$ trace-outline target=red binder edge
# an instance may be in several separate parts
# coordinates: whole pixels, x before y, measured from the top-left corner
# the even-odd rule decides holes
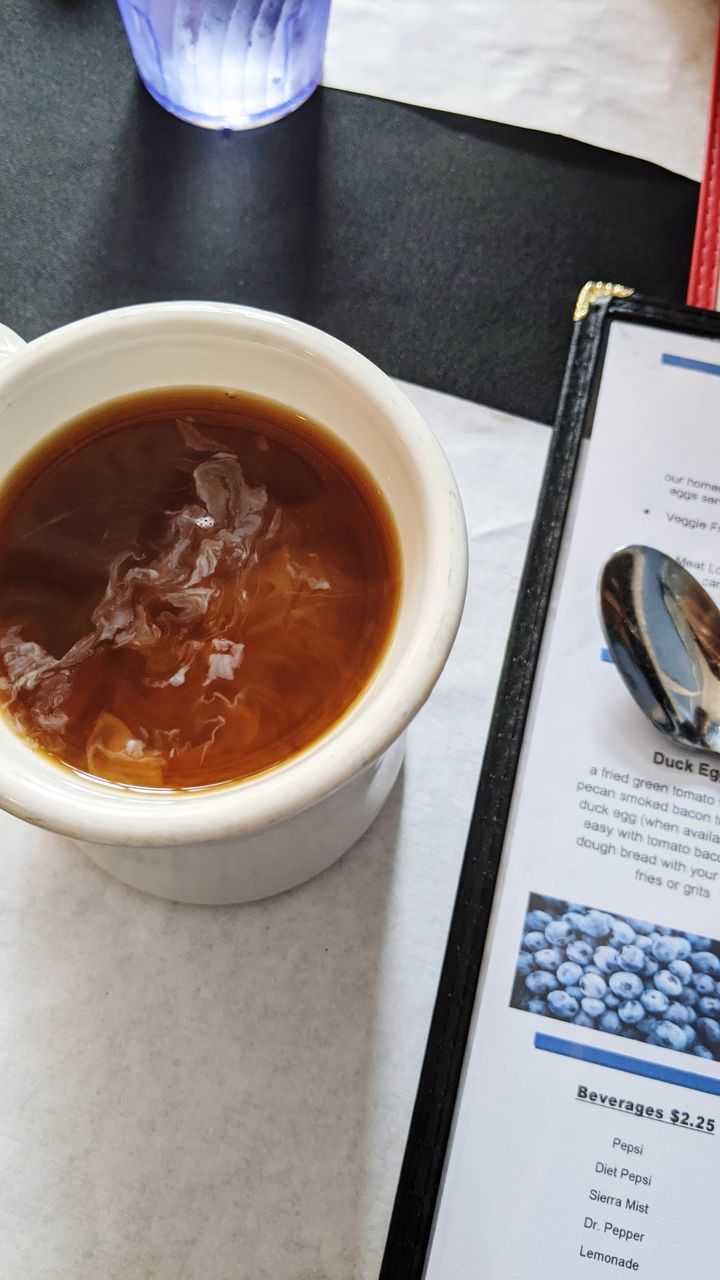
[[[716,44],[710,104],[704,170],[700,193],[687,296],[688,305],[714,310],[718,308],[718,282],[720,274],[720,25]]]

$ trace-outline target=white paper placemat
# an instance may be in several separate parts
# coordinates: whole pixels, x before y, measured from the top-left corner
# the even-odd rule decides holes
[[[330,86],[560,134],[654,162],[693,178],[701,177],[717,17],[716,0],[499,0],[333,0],[324,82]]]
[[[124,888],[91,865],[71,844],[0,814],[0,1187],[0,1276],[15,1280],[359,1280],[376,1279],[432,1006],[490,711],[549,436],[547,429],[429,390],[406,388],[438,434],[456,471],[467,509],[471,551],[469,602],[456,647],[436,691],[410,731],[407,763],[399,784],[375,827],[337,866],[304,887],[270,901],[237,908],[195,908],[164,903]]]

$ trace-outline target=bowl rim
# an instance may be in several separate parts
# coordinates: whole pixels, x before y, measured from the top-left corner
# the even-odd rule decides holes
[[[174,302],[141,304],[98,313],[46,333],[0,363],[0,407],[15,381],[29,379],[57,360],[56,376],[62,376],[62,359],[88,340],[108,341],[120,328],[135,327],[138,338],[188,332],[202,324],[237,332],[244,340],[277,341],[285,349],[318,358],[377,405],[413,466],[422,489],[423,511],[434,550],[413,642],[387,686],[363,705],[362,698],[321,738],[287,762],[243,781],[187,792],[132,791],[83,778],[28,745],[5,721],[0,742],[0,806],[21,818],[64,835],[95,843],[162,847],[217,841],[252,833],[289,818],[336,791],[382,755],[402,733],[430,694],[450,652],[462,614],[467,580],[467,537],[459,490],[444,452],[421,414],[393,381],[369,360],[343,342],[303,322],[271,312],[229,303]]]

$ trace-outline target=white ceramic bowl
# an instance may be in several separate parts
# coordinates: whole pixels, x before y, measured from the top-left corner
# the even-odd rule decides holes
[[[30,449],[75,416],[107,400],[158,387],[186,385],[236,387],[291,405],[321,422],[359,456],[376,479],[397,519],[404,583],[395,630],[382,661],[362,695],[327,734],[288,763],[242,783],[188,793],[122,790],[75,774],[36,751],[0,716],[0,805],[17,816],[80,841],[90,857],[119,879],[149,892],[184,902],[229,903],[261,897],[294,886],[331,864],[363,833],[385,802],[403,760],[403,732],[432,689],[450,651],[463,608],[467,567],[465,526],[456,483],[437,441],[415,408],[384,374],[353,350],[318,330],[281,316],[225,304],[171,303],[125,308],[84,319],[25,344],[7,329],[0,333],[0,483]]]

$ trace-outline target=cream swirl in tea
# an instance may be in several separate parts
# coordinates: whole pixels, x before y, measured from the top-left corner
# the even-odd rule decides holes
[[[394,521],[364,466],[319,425],[283,406],[234,391],[188,388],[157,391],[105,405],[62,429],[21,467],[0,496],[0,699],[3,715],[38,748],[72,768],[120,785],[190,789],[246,778],[290,758],[318,738],[344,713],[373,675],[391,632],[400,592],[400,559]]]

